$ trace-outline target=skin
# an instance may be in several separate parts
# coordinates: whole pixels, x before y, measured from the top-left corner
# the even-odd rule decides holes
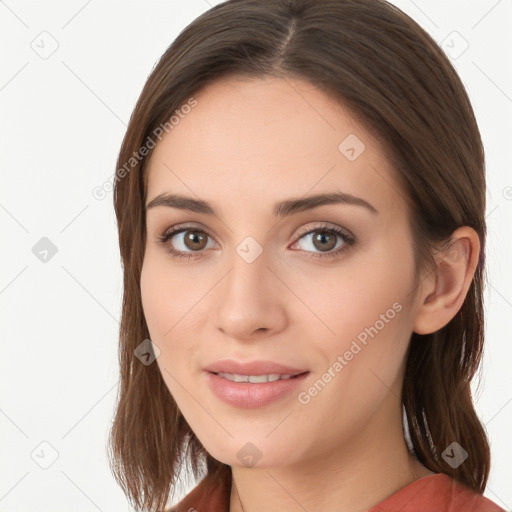
[[[168,388],[193,431],[213,457],[232,466],[236,488],[232,486],[230,512],[242,511],[236,489],[246,511],[366,511],[417,479],[433,474],[409,454],[402,430],[401,389],[409,340],[413,330],[423,335],[442,328],[459,311],[475,271],[479,248],[478,235],[467,226],[456,230],[451,254],[439,256],[437,270],[421,277],[415,273],[408,207],[381,145],[345,109],[311,84],[298,80],[266,79],[224,79],[195,94],[198,105],[158,143],[149,161],[146,205],[160,193],[179,193],[209,202],[218,214],[210,215],[161,206],[147,210],[147,243],[141,278],[143,308],[152,340],[160,350],[157,363]],[[267,359],[311,371],[299,390],[258,409],[241,409],[222,402],[209,389],[203,366],[227,357],[242,360]],[[308,390],[366,328],[375,324],[397,302],[403,307],[308,404],[298,403],[297,392]],[[271,213],[275,201],[340,190],[371,202],[378,214],[356,205],[330,204],[277,219]],[[315,246],[310,235],[298,235],[300,228],[314,229],[323,223],[350,231],[357,241],[336,257],[322,257],[322,245]],[[185,222],[212,235],[199,257],[179,233],[166,244],[194,256],[190,259],[175,259],[157,239],[172,227]],[[337,147],[351,133],[365,144],[365,150],[352,162]],[[254,238],[264,251],[250,264],[235,249],[248,235]],[[255,466],[247,467],[236,455],[249,440],[263,454]],[[337,249],[344,240],[332,233]]]

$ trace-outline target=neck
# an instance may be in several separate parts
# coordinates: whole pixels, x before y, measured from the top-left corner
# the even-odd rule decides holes
[[[394,414],[394,425],[384,424],[376,418],[374,422],[349,441],[326,453],[319,453],[309,459],[284,467],[253,468],[232,466],[233,483],[230,498],[230,512],[255,512],[263,510],[267,512],[302,512],[306,510],[322,510],[326,512],[365,512],[419,478],[433,474],[416,459],[411,456],[403,436],[400,411],[400,415]]]

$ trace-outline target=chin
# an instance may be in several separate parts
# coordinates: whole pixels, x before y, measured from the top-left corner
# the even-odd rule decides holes
[[[217,460],[233,467],[242,467],[262,469],[287,466],[298,462],[304,453],[296,450],[298,442],[287,436],[288,442],[286,443],[283,439],[276,436],[272,439],[273,434],[266,438],[266,434],[259,437],[249,435],[241,437],[236,437],[224,439],[222,443],[215,442],[203,444],[210,455]]]

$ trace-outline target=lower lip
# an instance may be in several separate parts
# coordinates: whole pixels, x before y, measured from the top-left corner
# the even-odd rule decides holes
[[[262,407],[275,401],[291,392],[303,383],[309,372],[306,372],[296,377],[288,379],[262,383],[236,382],[227,379],[206,371],[210,388],[217,397],[228,404],[236,407],[248,409]]]

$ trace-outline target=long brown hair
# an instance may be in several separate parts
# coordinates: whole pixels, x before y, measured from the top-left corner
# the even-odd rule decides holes
[[[451,233],[460,226],[471,226],[480,236],[481,251],[475,275],[461,309],[445,327],[430,335],[411,334],[402,396],[410,437],[416,456],[430,471],[445,473],[482,494],[489,474],[490,452],[486,434],[473,406],[470,384],[480,363],[484,338],[483,293],[485,236],[485,177],[483,144],[467,93],[451,63],[427,32],[396,7],[382,0],[230,0],[208,10],[184,29],[162,56],[146,82],[133,113],[118,157],[114,196],[124,277],[124,289],[119,352],[121,378],[115,416],[109,439],[110,468],[132,504],[144,510],[162,510],[174,487],[181,464],[188,463],[197,479],[204,463],[208,479],[231,469],[208,454],[185,421],[164,382],[156,364],[144,365],[133,354],[149,334],[142,310],[140,280],[145,244],[146,165],[160,128],[172,130],[171,115],[177,117],[197,91],[221,77],[288,77],[306,80],[343,104],[382,144],[401,184],[401,192],[410,205],[414,251],[418,274],[433,267],[433,246],[449,239]],[[467,460],[454,469],[442,457],[443,451],[455,441],[470,454]],[[150,148],[142,158],[142,147]]]

